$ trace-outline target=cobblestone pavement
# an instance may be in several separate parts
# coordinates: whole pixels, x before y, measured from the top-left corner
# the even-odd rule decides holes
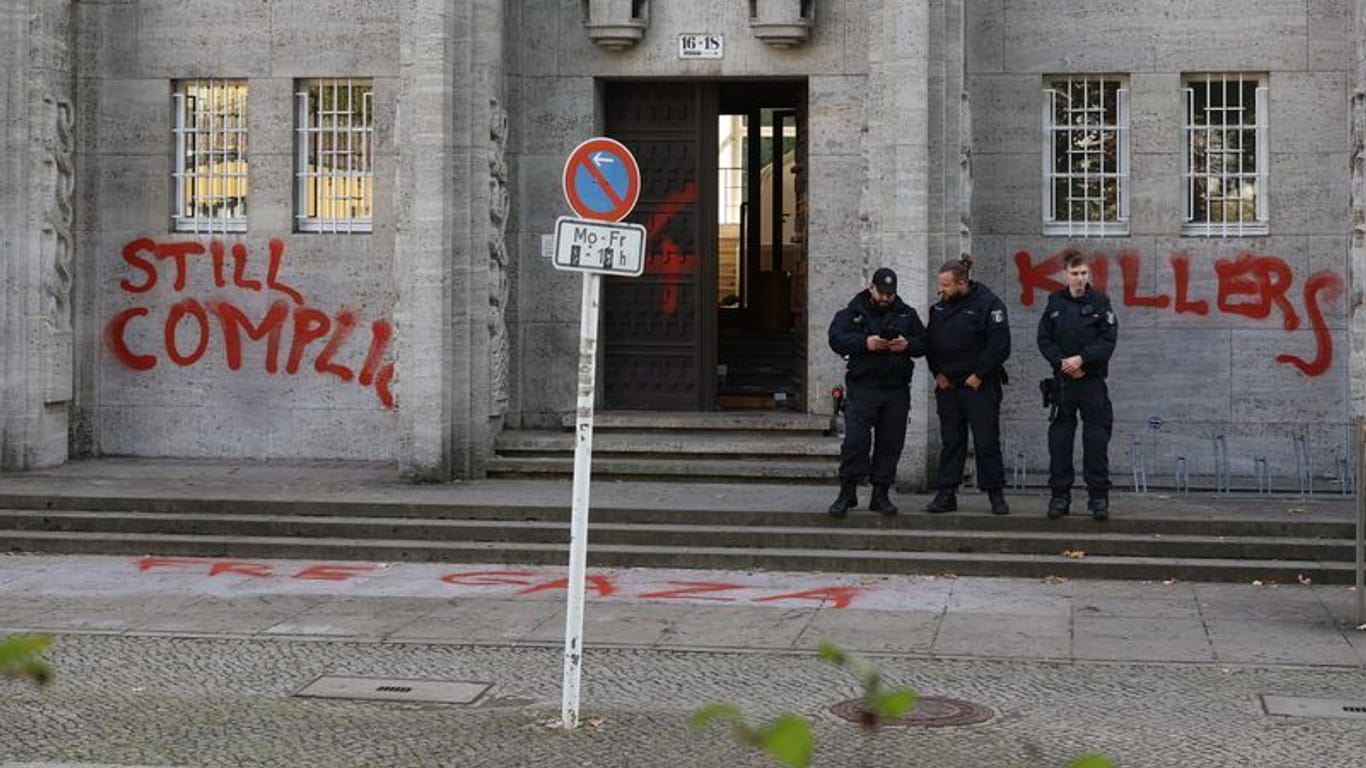
[[[195,766],[726,766],[772,765],[733,744],[722,726],[690,731],[686,719],[697,706],[724,699],[763,719],[787,708],[812,718],[817,736],[816,766],[1060,766],[1088,750],[1104,753],[1122,766],[1366,766],[1362,721],[1270,717],[1261,711],[1258,694],[1361,699],[1366,677],[1359,669],[1283,666],[938,659],[888,655],[877,659],[891,681],[930,695],[950,696],[989,705],[998,717],[983,725],[931,729],[891,728],[869,735],[828,713],[828,705],[859,694],[850,676],[805,653],[762,651],[742,653],[620,649],[589,651],[584,661],[583,728],[570,734],[558,729],[561,665],[558,649],[247,639],[60,635],[51,658],[59,672],[54,686],[42,690],[0,681],[0,761]],[[471,707],[369,703],[296,698],[291,694],[323,673],[492,682],[491,691]]]

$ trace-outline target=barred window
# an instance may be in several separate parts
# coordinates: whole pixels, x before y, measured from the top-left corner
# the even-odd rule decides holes
[[[1070,76],[1049,79],[1044,90],[1043,114],[1043,230],[1045,235],[1090,236],[1127,235],[1129,230],[1129,133],[1128,92],[1122,79],[1113,77]]]
[[[1182,164],[1185,204],[1184,234],[1217,237],[1266,234],[1268,230],[1267,174],[1269,167],[1267,140],[1268,91],[1261,76],[1237,74],[1187,76],[1184,91],[1186,105]]]
[[[296,94],[297,113],[296,124],[296,229],[303,232],[350,233],[371,231],[373,210],[373,83],[370,79],[330,78],[300,81]]]
[[[244,81],[212,79],[179,80],[174,84],[176,154],[174,171],[175,205],[173,229],[182,232],[239,232],[246,230],[248,178],[247,147],[247,86]]]

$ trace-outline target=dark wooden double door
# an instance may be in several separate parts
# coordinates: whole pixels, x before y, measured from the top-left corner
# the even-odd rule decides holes
[[[796,170],[805,166],[805,82],[632,82],[604,83],[606,133],[630,147],[640,166],[642,185],[639,203],[627,221],[644,225],[648,233],[645,273],[637,278],[609,278],[604,284],[601,337],[604,343],[603,406],[612,409],[671,410],[711,410],[718,407],[718,386],[724,388],[724,377],[718,377],[719,333],[726,334],[737,313],[718,316],[718,117],[724,114],[759,114],[759,108],[789,110],[798,129]],[[791,362],[795,370],[805,370],[804,322],[805,276],[804,257],[799,276],[784,282],[782,300],[791,302],[793,334],[801,337]],[[799,183],[798,217],[804,233],[805,216],[804,183]],[[751,230],[749,253],[753,258],[760,243],[756,227]],[[755,279],[755,292],[772,282]],[[751,179],[757,179],[757,162],[750,163]],[[756,307],[766,298],[755,293]],[[783,154],[778,152],[780,174]]]

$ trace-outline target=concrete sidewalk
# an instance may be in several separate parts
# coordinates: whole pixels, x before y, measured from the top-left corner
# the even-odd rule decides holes
[[[979,658],[1056,661],[1161,662],[1366,668],[1366,633],[1352,626],[1355,592],[1345,587],[1004,579],[942,576],[859,576],[800,573],[590,569],[585,631],[586,647],[700,651],[810,653],[825,639],[864,653],[935,658]],[[35,631],[88,634],[517,647],[556,647],[563,644],[565,600],[563,569],[498,565],[449,565],[220,560],[191,558],[11,555],[0,557],[0,632]]]

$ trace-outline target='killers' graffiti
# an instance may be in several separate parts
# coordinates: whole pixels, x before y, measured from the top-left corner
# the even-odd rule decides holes
[[[1242,253],[1231,259],[1219,259],[1214,262],[1217,290],[1214,307],[1219,313],[1239,315],[1255,319],[1267,319],[1275,309],[1280,312],[1284,330],[1293,331],[1300,327],[1301,317],[1291,299],[1295,278],[1292,267],[1276,256]],[[1173,294],[1161,293],[1143,296],[1140,292],[1141,259],[1135,251],[1120,251],[1115,256],[1123,284],[1120,298],[1125,306],[1203,316],[1211,312],[1210,300],[1190,296],[1190,257],[1181,251],[1169,256],[1174,279]],[[1343,278],[1329,269],[1310,274],[1301,285],[1300,298],[1315,338],[1316,354],[1310,361],[1291,354],[1278,354],[1274,361],[1293,366],[1309,377],[1321,376],[1331,367],[1333,360],[1333,343],[1321,308],[1340,299],[1345,289]],[[1074,251],[1064,250],[1036,264],[1028,251],[1020,250],[1014,256],[1020,288],[1020,303],[1027,307],[1034,305],[1036,291],[1050,292],[1064,287],[1064,283],[1054,276],[1062,273],[1064,256]],[[1100,253],[1091,256],[1093,282],[1098,290],[1105,291],[1110,265],[1108,256]]]
[[[395,365],[384,360],[393,332],[388,319],[373,320],[365,331],[360,315],[346,308],[331,314],[308,305],[301,293],[278,278],[285,247],[279,239],[271,239],[265,281],[248,276],[251,259],[245,244],[233,244],[229,250],[220,240],[164,242],[143,238],[128,243],[122,250],[122,259],[136,274],[120,281],[120,288],[131,296],[149,292],[166,276],[176,294],[186,291],[189,258],[207,255],[211,262],[214,288],[259,293],[268,292],[280,295],[258,319],[250,316],[231,300],[221,297],[185,298],[157,312],[158,316],[144,320],[154,309],[139,304],[118,312],[105,327],[105,342],[118,361],[135,372],[153,369],[164,359],[179,367],[190,367],[201,361],[208,352],[216,324],[226,364],[231,371],[241,370],[243,339],[266,343],[265,370],[269,373],[297,374],[306,363],[316,372],[372,389],[385,408],[395,407],[390,385]],[[129,327],[141,322],[161,322],[161,342],[150,349],[133,349],[129,339]],[[169,278],[159,270],[169,270]]]

